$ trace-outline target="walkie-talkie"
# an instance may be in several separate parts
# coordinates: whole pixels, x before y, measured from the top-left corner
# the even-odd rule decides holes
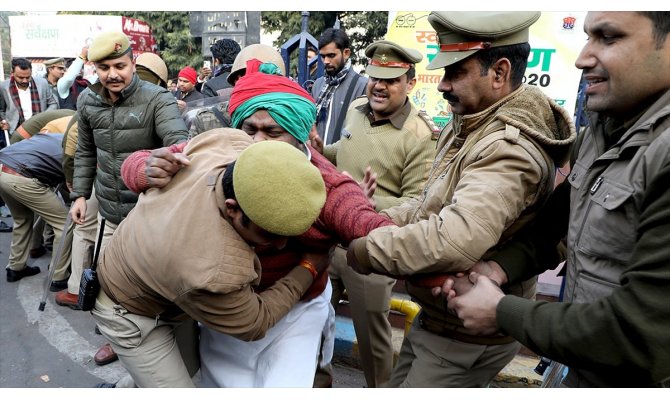
[[[98,280],[96,271],[105,225],[106,220],[103,218],[101,222],[100,229],[97,240],[93,259],[91,267],[83,270],[80,284],[78,300],[78,304],[82,311],[89,311],[93,309],[98,294],[100,289],[100,285]]]

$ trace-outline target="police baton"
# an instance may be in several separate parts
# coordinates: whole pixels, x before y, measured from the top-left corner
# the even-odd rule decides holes
[[[39,311],[44,311],[48,294],[53,278],[55,271],[55,267],[62,257],[68,231],[69,231],[72,221],[69,208],[68,208],[65,222],[63,228],[58,247],[55,254],[52,255],[49,267],[49,273],[45,283],[43,296],[38,308]],[[60,193],[60,189],[61,185],[57,185],[56,192],[64,207],[67,207]]]

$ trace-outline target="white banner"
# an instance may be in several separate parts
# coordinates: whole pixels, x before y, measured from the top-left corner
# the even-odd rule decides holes
[[[112,30],[120,30],[122,25],[122,16],[80,15],[53,15],[47,16],[32,15],[28,16],[9,16],[12,57],[43,58],[68,57],[77,57],[85,45],[90,44],[93,38],[102,32]]]

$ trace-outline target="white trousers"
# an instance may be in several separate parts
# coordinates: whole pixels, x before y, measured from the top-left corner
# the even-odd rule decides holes
[[[200,336],[200,347],[202,387],[312,387],[320,349],[321,337],[328,320],[332,288],[329,280],[324,292],[310,302],[299,302],[273,327],[268,330],[265,337],[257,341],[247,342],[202,326]]]

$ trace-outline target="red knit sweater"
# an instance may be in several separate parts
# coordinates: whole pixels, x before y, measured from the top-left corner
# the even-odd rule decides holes
[[[326,186],[327,198],[319,217],[306,233],[291,239],[283,250],[263,251],[256,249],[262,266],[262,277],[257,291],[263,291],[294,268],[300,262],[303,252],[329,251],[332,246],[338,243],[346,246],[354,239],[365,236],[375,228],[394,224],[390,219],[377,213],[371,205],[357,183],[352,179],[340,173],[333,164],[311,147],[312,157],[311,161],[320,171]],[[136,152],[127,157],[121,168],[121,175],[127,187],[137,193],[141,192],[149,188],[144,169],[146,159],[149,155],[150,150]],[[301,300],[307,301],[319,295],[325,288],[328,275],[324,269]],[[188,142],[184,142],[168,147],[173,153],[181,152]]]

